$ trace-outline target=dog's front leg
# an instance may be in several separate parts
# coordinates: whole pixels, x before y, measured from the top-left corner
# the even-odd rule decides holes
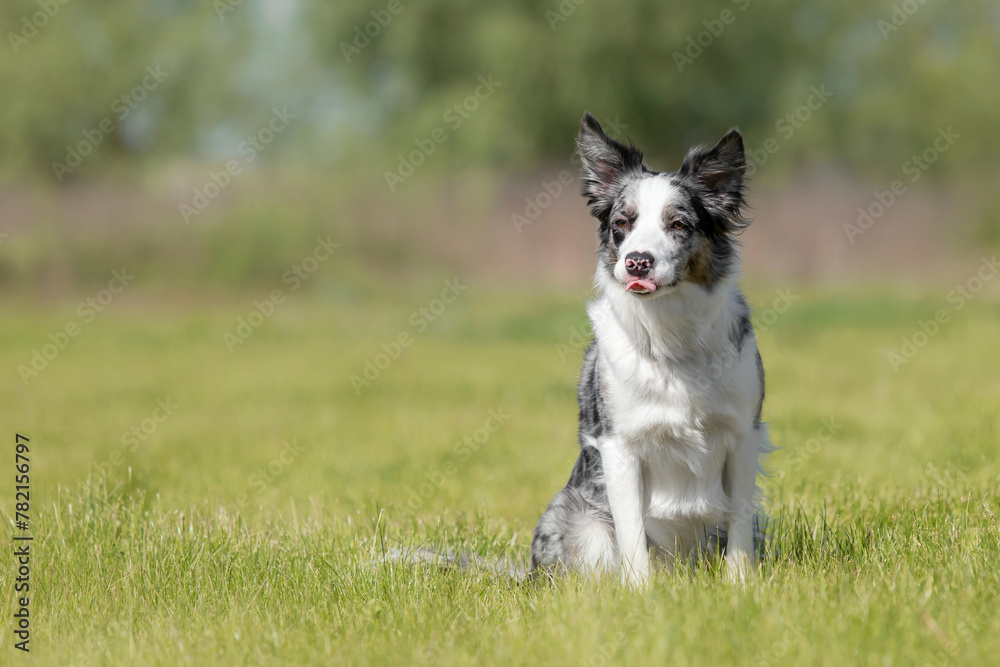
[[[635,588],[646,586],[649,574],[649,555],[645,529],[647,506],[642,461],[626,449],[620,441],[609,440],[600,448],[607,490],[621,562],[621,580],[623,584]]]
[[[725,560],[727,575],[731,581],[743,582],[754,567],[756,560],[756,553],[754,549],[754,522],[756,511],[755,501],[760,437],[759,431],[755,428],[742,441],[726,462],[724,486],[730,491],[731,508],[727,528],[728,535]]]

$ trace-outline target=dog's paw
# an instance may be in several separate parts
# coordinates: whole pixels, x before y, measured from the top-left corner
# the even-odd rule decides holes
[[[727,554],[725,561],[726,579],[732,583],[741,585],[745,585],[748,578],[754,570],[754,564],[752,558],[747,554]]]
[[[623,566],[621,573],[621,582],[623,587],[633,590],[643,590],[648,587],[649,579],[648,569],[644,570]]]

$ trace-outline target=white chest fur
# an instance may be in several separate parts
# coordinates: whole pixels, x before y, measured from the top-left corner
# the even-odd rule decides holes
[[[642,461],[650,517],[666,519],[679,518],[718,522],[729,509],[729,500],[722,483],[725,460],[753,427],[759,384],[752,341],[738,347],[730,335],[737,301],[724,295],[705,297],[695,294],[666,295],[656,302],[639,302],[627,294],[620,304],[606,296],[589,307],[599,348],[604,397],[612,420],[612,434],[600,447],[621,447]]]

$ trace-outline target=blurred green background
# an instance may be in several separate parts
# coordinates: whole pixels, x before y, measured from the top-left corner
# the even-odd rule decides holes
[[[1000,151],[1000,8],[996,2],[761,2],[746,0],[692,4],[646,0],[615,5],[577,0],[502,3],[389,0],[329,3],[316,0],[104,1],[15,0],[0,7],[5,45],[0,51],[0,289],[63,293],[103,284],[115,265],[135,267],[141,285],[237,291],[271,285],[311,246],[317,234],[331,234],[343,250],[312,284],[346,292],[372,289],[370,266],[390,267],[395,285],[428,284],[457,271],[471,280],[512,285],[582,285],[591,273],[593,234],[575,184],[559,185],[576,174],[571,142],[581,113],[589,109],[618,137],[635,139],[658,168],[675,169],[688,146],[713,141],[734,124],[743,130],[753,166],[752,203],[758,223],[746,237],[747,274],[775,280],[929,279],[1000,243],[996,156]],[[864,210],[871,215],[870,227],[852,235]]]

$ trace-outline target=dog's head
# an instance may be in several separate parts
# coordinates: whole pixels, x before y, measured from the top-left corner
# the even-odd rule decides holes
[[[606,289],[620,289],[642,298],[668,293],[683,282],[697,283],[709,290],[730,274],[736,260],[736,234],[749,223],[742,216],[745,162],[742,137],[736,129],[731,130],[711,149],[696,148],[689,151],[678,172],[655,172],[644,165],[641,152],[632,145],[626,146],[608,137],[594,116],[585,113],[577,139],[577,149],[582,162],[583,193],[600,225],[600,278]]]

